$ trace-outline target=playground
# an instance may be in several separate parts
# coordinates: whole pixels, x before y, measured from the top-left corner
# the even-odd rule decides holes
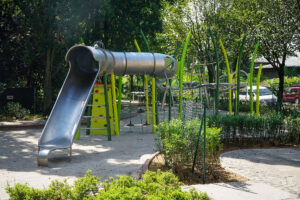
[[[261,199],[288,200],[300,199],[300,47],[299,0],[254,1],[230,0],[203,1],[199,0],[128,1],[110,0],[90,0],[87,4],[72,0],[56,1],[33,1],[1,1],[0,25],[1,38],[0,53],[0,199],[11,200],[35,199],[39,200],[58,199],[65,200],[76,199],[126,199],[239,200],[257,200]]]
[[[0,186],[0,193],[1,199],[8,199],[5,189],[8,183],[11,186],[17,183],[26,183],[30,186],[41,189],[48,186],[52,180],[66,180],[71,184],[78,178],[83,176],[88,169],[92,170],[94,175],[100,176],[102,180],[119,175],[129,175],[138,179],[141,175],[143,164],[155,154],[154,147],[154,136],[150,127],[144,126],[140,123],[142,119],[146,117],[145,113],[139,113],[136,117],[121,120],[122,130],[119,136],[113,136],[112,141],[108,141],[106,135],[88,135],[82,134],[79,140],[74,141],[72,159],[69,160],[68,151],[55,151],[50,154],[49,161],[49,167],[38,167],[36,158],[37,150],[37,140],[41,133],[42,129],[38,128],[33,129],[23,128],[17,128],[23,123],[15,124],[15,129],[0,131],[2,136],[0,148],[1,153],[0,168],[1,179]],[[300,186],[299,167],[300,158],[298,149],[284,148],[286,149],[260,149],[232,151],[221,155],[221,164],[226,169],[248,178],[248,181],[209,184],[191,185],[198,191],[207,192],[210,197],[216,199],[260,199],[298,199]],[[125,126],[131,121],[135,126],[131,127]],[[192,186],[183,186],[184,191]]]
[[[75,141],[73,145],[73,152],[72,159],[69,161],[68,151],[64,150],[60,151],[58,150],[51,153],[49,159],[49,167],[38,167],[36,158],[37,152],[37,141],[40,136],[42,129],[38,129],[10,130],[0,131],[2,136],[1,143],[0,176],[1,174],[0,193],[1,199],[8,199],[5,189],[8,184],[13,185],[17,183],[27,183],[31,186],[41,189],[48,186],[52,180],[62,180],[67,179],[68,183],[72,183],[76,179],[83,176],[88,169],[92,170],[94,175],[100,176],[102,180],[119,175],[129,175],[138,179],[141,175],[141,168],[145,161],[151,157],[154,153],[153,144],[153,135],[151,131],[151,127],[141,126],[140,119],[143,115],[142,114],[131,119],[135,126],[133,127],[126,127],[130,119],[121,120],[121,125],[125,126],[121,131],[119,136],[113,136],[112,141],[108,141],[106,135],[88,135],[82,134],[79,140]]]

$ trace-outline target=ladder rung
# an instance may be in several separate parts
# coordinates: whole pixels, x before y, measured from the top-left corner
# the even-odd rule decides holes
[[[98,104],[87,104],[87,106],[97,106],[101,107],[102,106],[106,106],[102,104],[96,105]]]
[[[80,129],[87,130],[108,130],[105,128],[82,128]]]
[[[104,118],[104,116],[83,116],[83,118]]]

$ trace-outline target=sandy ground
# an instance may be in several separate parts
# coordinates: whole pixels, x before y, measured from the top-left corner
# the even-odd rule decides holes
[[[135,125],[134,127],[126,127],[130,119],[121,121],[122,130],[119,136],[113,136],[111,141],[107,141],[107,136],[99,135],[92,135],[88,136],[82,133],[80,140],[73,143],[73,153],[71,161],[68,158],[68,151],[55,151],[49,154],[49,167],[37,167],[37,145],[42,129],[13,130],[5,131],[0,131],[0,200],[9,198],[5,191],[6,184],[13,185],[16,183],[27,183],[31,186],[38,188],[46,187],[53,179],[63,180],[66,179],[71,184],[76,178],[84,176],[85,172],[89,169],[93,170],[93,174],[105,179],[119,175],[130,175],[139,179],[142,164],[154,154],[153,143],[153,135],[151,132],[151,127],[141,127],[141,119],[144,119],[144,113],[133,118],[132,121]]]

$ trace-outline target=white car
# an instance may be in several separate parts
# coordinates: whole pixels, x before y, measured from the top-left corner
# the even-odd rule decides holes
[[[261,103],[265,103],[265,104],[269,103],[273,103],[277,102],[277,98],[268,88],[261,86],[259,88],[259,102]],[[239,97],[241,101],[250,101],[250,88],[249,86],[240,90],[240,94]],[[257,101],[256,100],[256,91],[257,87],[255,86],[252,87],[253,95],[253,102]]]

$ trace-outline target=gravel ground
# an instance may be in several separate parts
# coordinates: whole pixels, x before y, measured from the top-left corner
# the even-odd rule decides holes
[[[282,190],[291,193],[295,195],[300,199],[300,148],[279,148],[277,149],[255,149],[239,150],[235,151],[227,152],[221,155],[221,165],[225,168],[238,174],[248,178],[252,181],[260,182],[265,183]]]

